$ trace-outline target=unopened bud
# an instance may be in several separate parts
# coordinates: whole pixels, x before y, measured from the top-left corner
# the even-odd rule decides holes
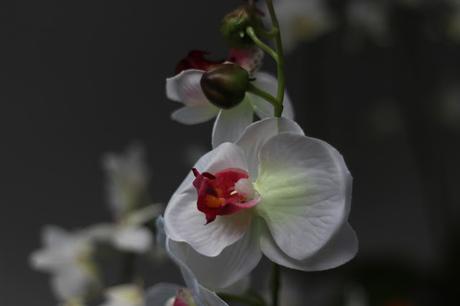
[[[229,109],[239,104],[244,98],[249,85],[250,78],[248,72],[238,65],[231,63],[224,64],[218,65],[204,73],[201,82],[201,86],[204,93],[211,103],[220,108]]]
[[[232,47],[245,47],[253,45],[253,42],[250,37],[247,36],[246,31],[247,27],[259,28],[262,24],[258,15],[259,13],[254,6],[244,5],[231,12],[225,16],[222,22],[221,28],[221,32],[224,37],[230,45]]]

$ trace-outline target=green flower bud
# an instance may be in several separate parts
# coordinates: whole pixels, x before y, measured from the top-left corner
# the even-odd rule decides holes
[[[245,5],[238,8],[225,16],[222,22],[221,29],[220,29],[223,36],[227,41],[231,47],[246,47],[251,46],[255,43],[247,36],[246,31],[247,27],[251,26],[257,30],[262,24],[258,15],[258,11],[256,10],[254,6]]]
[[[204,73],[201,79],[201,86],[204,93],[210,102],[220,108],[229,109],[239,104],[244,98],[249,85],[250,78],[248,72],[238,65],[231,63],[227,63],[225,64],[221,64],[214,67]]]

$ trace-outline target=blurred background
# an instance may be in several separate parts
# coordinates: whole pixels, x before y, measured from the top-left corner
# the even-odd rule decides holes
[[[296,119],[309,135],[326,140],[342,152],[354,177],[354,194],[350,220],[360,239],[360,253],[350,264],[327,272],[301,273],[284,269],[286,306],[303,305],[392,306],[459,305],[456,291],[460,281],[460,3],[456,1],[370,1],[322,0],[328,25],[315,32],[314,8],[312,18],[292,17],[300,28],[299,41],[287,54],[287,86],[296,111]],[[165,98],[165,78],[173,75],[176,63],[191,49],[209,50],[215,59],[226,57],[227,48],[218,31],[221,18],[242,1],[151,1],[97,1],[18,0],[0,2],[0,136],[1,141],[0,162],[0,306],[36,305],[47,306],[55,304],[48,282],[48,275],[32,271],[28,262],[29,254],[40,246],[40,228],[47,223],[73,229],[109,220],[101,158],[106,151],[120,151],[133,142],[143,143],[152,176],[151,195],[156,202],[166,202],[200,153],[209,149],[211,123],[194,126],[183,126],[170,120],[170,113],[179,106]],[[169,264],[149,269],[150,282],[180,280],[177,269]],[[266,68],[274,71],[268,58]]]

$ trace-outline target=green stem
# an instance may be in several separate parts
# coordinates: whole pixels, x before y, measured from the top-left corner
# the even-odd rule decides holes
[[[279,61],[278,54],[278,53],[269,46],[266,44],[261,40],[260,40],[255,31],[253,27],[250,26],[246,28],[246,32],[247,34],[257,46],[267,53],[277,62]]]
[[[250,83],[248,89],[249,92],[253,94],[262,98],[271,104],[275,107],[277,106],[278,102],[278,100],[274,96],[267,92],[255,86],[254,84]]]
[[[277,63],[278,87],[277,94],[277,98],[281,106],[276,109],[275,107],[275,116],[280,118],[283,110],[283,104],[285,88],[284,62],[284,55],[282,41],[279,24],[274,8],[272,0],[266,0],[266,2],[274,29],[276,34],[275,38],[275,42],[277,57],[276,63]]]
[[[272,300],[272,306],[278,306],[279,304],[279,295],[281,283],[280,274],[280,268],[278,264],[273,263],[273,266],[271,280]]]

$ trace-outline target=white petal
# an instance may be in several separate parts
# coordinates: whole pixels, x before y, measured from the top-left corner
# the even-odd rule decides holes
[[[188,245],[184,243],[172,241],[169,242],[171,253],[189,267],[199,282],[208,288],[215,289],[222,289],[230,286],[250,273],[255,267],[261,259],[261,253],[256,230],[252,229],[247,231],[243,238],[226,248],[217,257],[207,257],[200,254],[195,251]]]
[[[46,246],[50,246],[50,247],[58,245],[67,242],[70,237],[72,236],[70,233],[63,229],[59,227],[51,225],[48,225],[43,228],[42,233],[42,243]]]
[[[241,295],[247,292],[250,288],[251,283],[251,279],[250,275],[248,275],[243,278],[232,285],[223,289],[219,290],[219,293],[223,293],[237,295]]]
[[[185,70],[173,77],[166,80],[166,94],[169,99],[178,102],[182,103],[188,106],[201,106],[205,105],[210,104],[208,100],[202,91],[200,82],[204,71],[200,70],[190,69],[189,70]]]
[[[124,221],[128,224],[133,225],[142,225],[152,221],[163,212],[163,204],[157,203],[156,204],[152,204],[136,210],[132,212],[128,215]]]
[[[253,94],[248,94],[249,100],[253,107],[258,117],[262,119],[272,117],[274,116],[274,112],[273,107],[270,103],[259,97]],[[267,73],[260,72],[255,75],[256,80],[254,81],[254,85],[270,93],[274,96],[278,95],[277,94],[278,81],[275,77]],[[289,95],[285,92],[283,104],[284,108],[282,116],[289,119],[294,119],[294,113],[291,100],[290,101]]]
[[[235,142],[239,138],[246,127],[250,125],[253,121],[253,110],[251,106],[246,99],[237,106],[231,109],[225,110],[221,110],[218,115],[214,124],[212,134],[212,145],[214,149],[219,145],[226,142]]]
[[[123,284],[107,288],[105,292],[106,301],[107,302],[99,306],[144,306],[144,293],[142,288],[137,285],[133,284]]]
[[[221,299],[217,294],[207,289],[202,286],[200,286],[200,290],[202,299],[204,304],[201,306],[228,306],[228,304]]]
[[[263,253],[272,261],[280,265],[290,268],[305,271],[318,271],[325,270],[337,267],[351,260],[356,255],[358,248],[358,241],[355,232],[347,222],[342,227],[329,241],[326,245],[311,256],[303,260],[297,260],[290,257],[283,252],[276,244],[267,228],[263,233],[261,239],[261,248]]]
[[[77,297],[80,297],[87,293],[87,290],[93,281],[93,280],[84,270],[79,268],[75,266],[71,266],[66,269],[60,270],[58,274],[53,277],[51,282],[51,286],[56,296],[61,299],[66,300]]]
[[[148,229],[139,227],[131,226],[123,226],[115,232],[114,238],[114,243],[116,247],[122,250],[130,251],[138,253],[142,253],[147,251],[151,247],[152,243],[152,234]]]
[[[265,220],[276,243],[291,258],[302,260],[314,254],[323,248],[344,223],[348,215],[348,201],[351,195],[351,177],[341,156],[333,147],[322,141],[304,136],[285,133],[276,136],[267,141],[260,151],[260,173],[255,185],[262,198],[261,203],[255,208]]]
[[[179,109],[175,111],[170,115],[172,119],[179,122],[183,124],[190,125],[201,123],[211,120],[214,117],[218,115],[219,109],[211,104],[206,105],[192,106],[186,106]]]
[[[150,176],[147,170],[145,159],[145,152],[142,146],[138,145],[131,145],[123,154],[112,153],[106,154],[103,161],[105,170],[107,177],[107,181],[106,186],[108,199],[115,218],[122,218],[126,214],[144,204]]]
[[[268,118],[251,124],[246,130],[236,144],[244,150],[248,162],[251,178],[255,179],[257,177],[258,165],[258,155],[261,148],[267,140],[278,134],[287,132],[302,135],[304,134],[302,129],[294,121],[284,118]]]
[[[116,230],[116,228],[115,224],[109,223],[100,223],[102,224],[97,224],[83,230],[82,233],[86,237],[91,240],[102,241],[111,241]]]
[[[166,302],[171,299],[175,297],[178,290],[183,287],[173,284],[161,283],[155,285],[147,290],[146,297],[146,306],[165,306]]]
[[[251,217],[249,212],[243,211],[229,216],[221,217],[217,217],[216,220],[206,225],[205,215],[197,209],[197,194],[195,189],[192,184],[194,178],[191,172],[173,195],[169,202],[165,212],[165,229],[168,236],[173,240],[186,242],[192,246],[197,252],[207,256],[215,256],[221,253],[224,248],[239,240],[244,234],[249,226]],[[240,148],[230,143],[226,143],[221,145],[201,158],[195,166],[200,172],[208,172],[213,173],[228,168],[238,168],[246,170],[247,166],[243,153]]]

